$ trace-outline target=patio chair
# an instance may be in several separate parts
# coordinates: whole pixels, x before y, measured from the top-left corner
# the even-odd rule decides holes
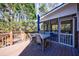
[[[40,45],[42,44],[42,39],[40,35],[38,34],[40,33],[36,33],[36,43]]]
[[[45,40],[43,40],[42,35],[40,33],[36,33],[36,39],[35,37],[36,44],[40,45],[42,49],[42,51],[44,51],[46,47],[47,49],[51,44],[50,38],[51,37],[45,38]]]
[[[36,44],[41,44],[41,40],[40,36],[36,33],[31,33],[32,42]]]

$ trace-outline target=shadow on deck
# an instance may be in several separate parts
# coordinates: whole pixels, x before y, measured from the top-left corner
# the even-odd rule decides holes
[[[78,49],[66,46],[56,43],[53,42],[51,46],[52,47],[46,48],[44,52],[41,50],[41,46],[33,43],[32,41],[28,46],[28,47],[24,49],[24,51],[18,56],[78,56],[79,54],[79,50]]]

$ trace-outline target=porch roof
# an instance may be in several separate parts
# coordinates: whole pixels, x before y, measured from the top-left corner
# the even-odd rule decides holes
[[[77,11],[77,4],[73,3],[75,4],[64,3],[62,4],[54,9],[53,9],[41,17],[40,16],[41,21],[40,22],[49,20],[54,19],[60,17],[65,17],[66,16],[75,14]]]
[[[59,9],[68,4],[67,2],[67,4],[63,3],[62,4],[49,11],[43,15],[42,14],[41,18],[45,17],[51,13],[54,12]]]

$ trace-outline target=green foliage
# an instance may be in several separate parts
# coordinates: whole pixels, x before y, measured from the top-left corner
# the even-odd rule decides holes
[[[8,10],[8,12],[4,12],[3,10],[4,16],[4,18],[7,18],[5,19],[0,20],[0,30],[3,30],[5,32],[9,32],[13,30],[18,30],[16,29],[20,30],[20,29],[30,32],[38,30],[36,28],[35,18],[36,20],[36,16],[35,12],[36,14],[34,3],[25,3],[27,4],[21,3],[20,4],[18,3],[19,4],[13,3],[8,3],[10,4],[6,3],[7,4],[3,3],[5,4],[0,4],[0,8],[4,10]],[[18,12],[21,11],[25,11],[25,13],[29,19],[30,20],[25,21],[21,21],[17,22],[13,20],[15,19],[11,18],[12,15],[8,14],[13,12],[15,13],[13,15]],[[8,6],[8,7],[7,8],[7,6]],[[11,11],[12,9],[12,12]],[[33,20],[34,20],[34,21],[33,22]]]
[[[10,31],[10,27],[8,23],[4,21],[0,21],[0,30],[1,30],[5,32],[9,32]]]
[[[33,20],[28,20],[25,22],[26,21],[22,21],[21,25],[22,23],[22,29],[26,32],[33,32],[37,31],[37,25],[35,21]]]
[[[28,17],[30,19],[36,19],[36,15],[35,12],[36,14],[35,7],[34,3],[3,3],[5,4],[1,3],[0,6],[0,8],[5,10],[5,9],[9,10],[9,13],[11,9],[15,14],[17,11],[25,11],[25,13]]]
[[[48,11],[45,3],[41,4],[39,9],[41,13],[42,12],[45,13]]]
[[[26,32],[33,32],[37,31],[37,23],[33,20],[29,20],[25,21],[17,22],[13,21],[9,22],[5,21],[0,21],[0,30],[3,30],[5,32],[9,32],[15,30],[15,31],[18,30],[19,32],[20,29]]]
[[[17,12],[18,11],[23,10],[21,11],[26,11],[26,15],[28,15],[28,18],[31,19],[36,19],[36,17],[35,12],[36,14],[34,3],[25,3],[27,4],[23,3],[18,4],[20,3],[17,4],[15,3],[13,4],[9,4],[9,5],[13,11]]]
[[[6,6],[2,3],[0,3],[0,8],[3,8],[3,10]]]
[[[8,32],[18,29],[22,28],[21,27],[21,26],[19,22],[12,21],[10,22],[4,21],[0,21],[0,30],[2,30],[4,32]]]

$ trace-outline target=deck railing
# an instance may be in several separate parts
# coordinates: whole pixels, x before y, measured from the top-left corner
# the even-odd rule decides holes
[[[73,35],[72,34],[60,33],[60,42],[65,44],[72,45],[73,45]]]
[[[58,42],[58,32],[52,32],[50,33],[51,35],[52,40]]]
[[[73,45],[73,35],[72,34],[64,33],[60,33],[60,41],[58,37],[58,32],[51,32],[50,35],[51,33],[51,37],[53,41],[62,43],[63,44],[71,46]]]

